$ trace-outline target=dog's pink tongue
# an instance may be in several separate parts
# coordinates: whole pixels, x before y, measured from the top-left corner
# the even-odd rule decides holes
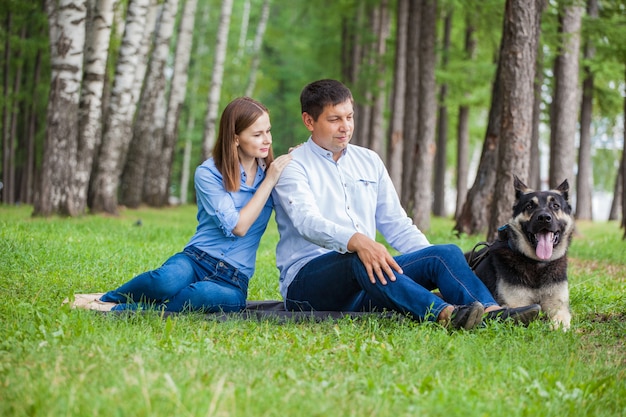
[[[552,256],[554,235],[551,231],[546,233],[540,233],[536,235],[538,241],[536,249],[536,254],[539,259],[548,260]]]

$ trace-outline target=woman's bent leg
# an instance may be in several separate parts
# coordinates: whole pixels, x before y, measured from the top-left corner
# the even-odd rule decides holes
[[[228,312],[237,312],[243,310],[246,305],[246,296],[244,291],[238,286],[223,280],[210,280],[208,281],[199,281],[186,287],[164,304],[165,310],[170,312],[191,311],[200,311],[205,313]]]
[[[118,288],[108,292],[100,298],[100,301],[122,303],[136,303],[140,302],[153,303],[159,303],[164,301],[192,283],[196,280],[196,274],[194,266],[194,262],[186,253],[181,252],[172,256],[160,267],[154,270],[140,274]]]

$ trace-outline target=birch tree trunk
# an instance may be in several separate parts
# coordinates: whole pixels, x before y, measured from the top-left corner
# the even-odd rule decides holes
[[[125,161],[128,148],[132,135],[132,124],[136,108],[136,101],[133,95],[133,88],[138,64],[140,57],[139,51],[143,34],[145,29],[147,12],[150,0],[130,0],[122,43],[120,47],[112,90],[99,154],[90,185],[89,200],[91,211],[95,213],[102,212],[117,214],[118,196],[117,196],[120,178]]]
[[[47,114],[47,130],[45,140],[39,194],[34,207],[34,214],[45,216],[56,214],[74,216],[79,214],[76,198],[73,193],[72,180],[77,164],[78,132],[78,114],[83,64],[85,37],[86,0],[47,0],[45,6],[48,13],[52,75]]]
[[[239,63],[242,57],[243,58],[246,47],[247,34],[248,30],[250,13],[250,0],[244,0],[240,33],[237,52],[237,58]]]
[[[233,0],[222,0],[219,25],[217,33],[214,61],[211,83],[209,90],[207,114],[205,118],[204,127],[202,156],[204,160],[210,157],[215,142],[216,134],[216,126],[221,89],[223,78],[224,68],[231,15],[232,15]]]
[[[436,56],[435,52],[436,32],[436,16],[437,0],[425,0],[422,4],[422,10],[420,34],[420,75],[419,100],[420,104],[418,114],[419,122],[416,146],[415,173],[415,191],[413,221],[421,230],[426,231],[430,229],[430,219],[432,204],[432,191],[433,163],[436,150],[435,140],[436,122],[436,85],[435,76]]]
[[[569,178],[571,183],[574,177],[576,128],[578,111],[578,90],[579,54],[581,21],[583,9],[574,2],[563,7],[561,27],[562,45],[556,58],[554,75],[555,85],[552,105],[550,147],[549,187],[556,187],[563,181]]]
[[[252,60],[248,78],[247,86],[245,90],[245,95],[249,97],[253,95],[256,82],[256,78],[260,61],[260,56],[261,48],[269,17],[270,9],[270,0],[264,0],[262,8],[261,18],[258,24],[253,46],[252,56]]]
[[[407,43],[409,16],[409,0],[398,0],[397,11],[396,36],[395,45],[395,60],[391,106],[391,116],[389,132],[387,159],[387,165],[389,173],[398,195],[402,195],[402,177],[403,169],[402,158],[404,147],[404,124],[406,79],[407,47]]]
[[[508,222],[515,197],[513,190],[513,176],[516,175],[525,179],[528,173],[530,140],[532,127],[534,92],[534,81],[538,35],[537,27],[540,23],[542,0],[531,1],[523,0],[507,0],[504,21],[502,54],[500,58],[503,103],[502,101],[501,139],[498,151],[498,163],[495,187],[495,197],[492,203],[487,240],[492,242],[497,236],[498,227]]]
[[[147,174],[149,164],[157,164],[156,170],[163,170],[161,163],[161,150],[163,146],[165,120],[166,116],[166,103],[165,96],[166,86],[165,69],[170,50],[170,42],[174,31],[176,16],[178,8],[178,0],[168,0],[163,4],[154,39],[153,49],[149,60],[148,69],[145,79],[137,111],[137,116],[134,127],[126,163],[122,176],[120,193],[121,197],[121,203],[129,207],[137,208],[143,201],[144,192],[151,189],[158,188],[158,184],[152,183],[156,178],[150,178]]]
[[[74,177],[74,192],[77,198],[77,209],[79,213],[84,213],[87,206],[88,188],[93,166],[95,152],[100,143],[102,132],[101,127],[103,110],[102,105],[107,59],[109,48],[116,0],[87,0],[87,29],[85,49],[85,64],[80,101],[79,120],[79,142],[76,171]]]
[[[175,146],[178,138],[178,128],[181,110],[184,103],[187,89],[188,71],[191,54],[195,16],[197,5],[197,0],[186,0],[179,28],[174,65],[174,71],[172,79],[163,135],[163,146],[148,165],[146,175],[147,181],[144,190],[144,202],[152,206],[160,207],[168,203],[172,167]]]

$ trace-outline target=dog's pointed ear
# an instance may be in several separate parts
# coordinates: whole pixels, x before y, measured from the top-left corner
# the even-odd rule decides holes
[[[519,200],[522,195],[525,194],[530,191],[530,190],[526,184],[521,181],[519,177],[516,176],[518,175],[514,175],[514,180],[515,196],[516,200]]]
[[[556,189],[556,191],[560,192],[563,197],[566,201],[568,201],[569,193],[569,185],[567,179],[565,179]]]

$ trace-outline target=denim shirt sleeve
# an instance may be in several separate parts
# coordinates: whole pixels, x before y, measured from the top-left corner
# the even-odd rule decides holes
[[[239,219],[239,211],[236,207],[235,203],[231,194],[225,190],[223,183],[223,178],[215,166],[208,166],[204,164],[199,166],[196,170],[194,178],[197,197],[197,203],[202,206],[207,213],[211,216],[215,215],[219,223],[218,225],[226,237],[234,237],[233,230],[237,224]]]

